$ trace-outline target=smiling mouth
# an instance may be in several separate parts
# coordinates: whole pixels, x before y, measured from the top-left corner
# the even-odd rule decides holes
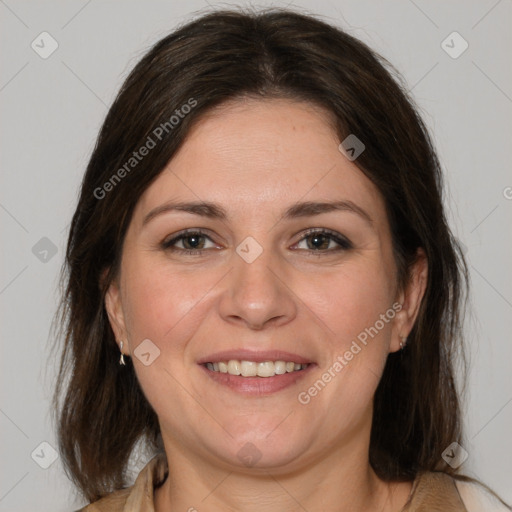
[[[306,369],[310,365],[307,363],[296,363],[292,361],[270,361],[258,362],[243,360],[230,360],[228,361],[210,362],[202,364],[210,371],[220,373],[226,373],[234,376],[267,378],[288,373],[300,372]]]

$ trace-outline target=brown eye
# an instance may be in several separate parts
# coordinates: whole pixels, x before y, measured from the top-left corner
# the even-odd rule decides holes
[[[313,234],[305,238],[308,242],[308,249],[328,249],[330,244],[332,240],[330,237],[323,234]]]
[[[175,252],[181,252],[185,254],[190,254],[199,255],[205,250],[216,246],[215,245],[208,236],[200,231],[185,231],[165,241],[161,244],[163,250],[169,250]],[[208,239],[212,244],[212,246],[206,247]]]
[[[314,252],[329,252],[341,250],[347,250],[353,247],[351,243],[344,237],[336,232],[332,232],[329,230],[321,229],[323,230],[313,230],[306,232],[305,236],[299,241],[298,245],[304,242],[306,243],[306,247],[300,248]]]
[[[190,234],[192,235],[181,236],[181,240],[185,249],[200,249],[204,248],[204,236],[199,234]]]

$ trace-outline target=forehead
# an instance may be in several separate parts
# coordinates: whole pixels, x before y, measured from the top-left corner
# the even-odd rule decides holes
[[[245,99],[230,102],[208,112],[193,126],[181,148],[139,200],[136,211],[143,215],[159,204],[172,199],[202,200],[222,203],[229,209],[254,209],[255,213],[279,210],[298,200],[347,199],[359,203],[361,207],[377,210],[384,208],[383,200],[375,186],[354,163],[348,160],[338,149],[340,141],[334,129],[333,117],[323,109],[308,103],[282,99],[261,100]]]

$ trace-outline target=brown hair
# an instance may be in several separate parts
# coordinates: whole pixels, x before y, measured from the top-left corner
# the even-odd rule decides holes
[[[378,475],[385,480],[412,480],[422,470],[452,471],[440,456],[450,443],[461,440],[459,400],[454,381],[453,360],[458,350],[468,269],[449,228],[443,211],[441,169],[429,135],[398,74],[387,61],[351,35],[313,17],[285,10],[274,9],[262,11],[218,11],[201,16],[156,43],[129,74],[104,121],[82,182],[79,201],[71,224],[63,274],[65,290],[58,320],[65,338],[54,400],[60,450],[68,474],[85,497],[92,501],[126,485],[126,470],[134,445],[141,440],[152,450],[161,449],[158,419],[141,390],[131,363],[119,367],[119,351],[104,308],[105,292],[118,271],[124,236],[139,197],[164,168],[185,139],[192,125],[215,106],[239,97],[284,98],[306,101],[332,112],[340,141],[354,133],[367,147],[354,163],[378,188],[385,199],[401,286],[405,283],[418,247],[422,247],[428,259],[428,283],[418,318],[403,352],[390,355],[375,396],[369,461]],[[125,162],[167,121],[167,128],[153,150],[129,169]],[[185,104],[195,105],[171,127],[168,121]]]

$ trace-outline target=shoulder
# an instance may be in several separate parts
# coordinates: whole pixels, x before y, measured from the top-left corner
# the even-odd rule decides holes
[[[418,475],[414,482],[412,491],[408,501],[402,512],[410,512],[427,510],[431,512],[442,512],[446,511],[455,512],[511,512],[512,509],[503,504],[493,492],[485,486],[470,478],[461,476],[452,476],[443,472],[425,472]]]
[[[81,509],[76,512],[123,512],[128,498],[133,490],[133,486],[125,489],[116,491]]]
[[[465,481],[454,479],[458,491],[466,507],[468,512],[510,512],[512,509],[504,504],[492,491],[485,486],[475,481]]]
[[[76,512],[124,512],[136,510],[139,512],[149,512],[154,510],[153,495],[154,497],[154,489],[163,483],[168,473],[167,461],[164,453],[159,453],[149,461],[146,465],[140,472],[133,485],[127,488],[118,490],[81,509]]]

